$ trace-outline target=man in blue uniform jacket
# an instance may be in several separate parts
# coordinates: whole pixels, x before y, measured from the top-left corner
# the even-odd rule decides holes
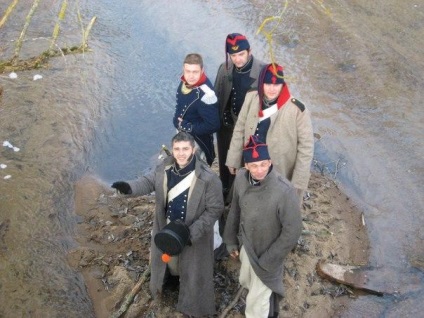
[[[178,87],[176,97],[176,106],[173,123],[177,130],[188,132],[193,136],[201,151],[201,155],[210,166],[215,159],[214,142],[213,133],[217,132],[220,127],[219,113],[218,109],[217,98],[212,85],[204,71],[202,55],[195,53],[190,53],[185,57],[183,65],[183,74],[181,77],[181,81]]]

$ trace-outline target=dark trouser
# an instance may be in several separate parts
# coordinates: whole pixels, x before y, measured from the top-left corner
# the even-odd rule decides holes
[[[231,140],[233,132],[234,126],[221,126],[220,130],[217,133],[217,148],[218,152],[219,174],[222,183],[224,194],[224,198],[227,202],[226,197],[229,192],[233,182],[235,176],[230,173],[227,166],[225,164],[227,155]]]
[[[227,205],[231,203],[232,195],[232,186],[235,176],[230,173],[228,167],[225,165],[226,159],[230,144],[234,127],[232,126],[221,126],[220,130],[217,133],[217,149],[218,153],[219,173],[223,188],[223,192],[225,204]],[[219,229],[222,236],[224,229],[228,212],[226,210],[222,215],[219,221]]]
[[[196,135],[192,134],[197,144],[203,152],[206,158],[206,161],[209,166],[211,166],[215,158],[215,152],[214,147],[213,134],[203,135]]]

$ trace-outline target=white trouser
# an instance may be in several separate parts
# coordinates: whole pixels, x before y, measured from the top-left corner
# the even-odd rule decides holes
[[[221,236],[219,232],[219,221],[216,221],[214,225],[214,250],[218,248],[222,243],[223,241]]]
[[[176,256],[172,256],[170,260],[167,264],[169,271],[172,276],[180,276],[179,269],[179,256],[175,255]]]
[[[262,282],[259,278],[255,273],[249,261],[248,256],[243,245],[240,252],[240,258],[241,264],[239,280],[241,286],[247,289],[248,293],[246,299],[246,305],[245,314],[246,318],[267,318],[269,314],[270,302],[270,297],[272,293],[272,290],[262,283]]]

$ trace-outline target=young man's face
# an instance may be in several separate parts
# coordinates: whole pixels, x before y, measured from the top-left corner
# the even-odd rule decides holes
[[[264,179],[268,173],[269,169],[271,165],[271,160],[262,160],[264,161],[259,161],[255,162],[245,163],[245,168],[249,171],[251,175],[254,179],[259,181]]]
[[[174,142],[172,149],[172,153],[176,161],[180,168],[182,168],[186,166],[189,162],[191,160],[191,156],[194,155],[195,150],[194,148],[189,141],[176,141],[178,142]]]
[[[269,100],[272,100],[278,97],[280,93],[283,86],[283,84],[270,84],[264,83],[264,93],[265,97]]]
[[[233,64],[238,68],[240,68],[244,66],[248,61],[251,55],[250,50],[244,50],[237,53],[231,54],[230,53],[230,58]]]
[[[183,66],[183,74],[185,79],[189,85],[193,85],[197,83],[199,80],[202,74],[203,70],[199,64],[189,64],[185,63]]]

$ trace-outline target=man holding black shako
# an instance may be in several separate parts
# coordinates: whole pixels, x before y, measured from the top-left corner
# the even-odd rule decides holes
[[[153,238],[171,222],[183,222],[189,229],[189,242],[177,256],[172,256],[170,261],[166,263],[162,260],[163,252],[153,243],[151,247],[151,269],[150,290],[154,298],[159,295],[168,276],[179,277],[179,292],[177,310],[186,315],[198,317],[216,314],[215,303],[213,273],[214,256],[213,251],[213,226],[223,212],[224,206],[221,182],[217,176],[204,161],[199,159],[195,154],[195,142],[193,136],[185,132],[179,132],[172,138],[172,156],[165,158],[152,172],[133,181],[119,181],[112,184],[112,188],[117,189],[120,193],[129,194],[136,196],[149,194],[155,192],[156,206],[152,232]]]
[[[245,167],[238,170],[234,183],[234,190],[231,205],[224,232],[223,238],[231,257],[240,258],[241,264],[239,280],[240,284],[248,290],[245,313],[246,318],[279,317],[279,303],[283,296],[283,262],[288,253],[294,248],[301,234],[302,222],[298,197],[295,188],[287,179],[276,172],[270,159],[267,145],[259,140],[257,136],[250,136],[248,143],[244,146],[243,155]]]

